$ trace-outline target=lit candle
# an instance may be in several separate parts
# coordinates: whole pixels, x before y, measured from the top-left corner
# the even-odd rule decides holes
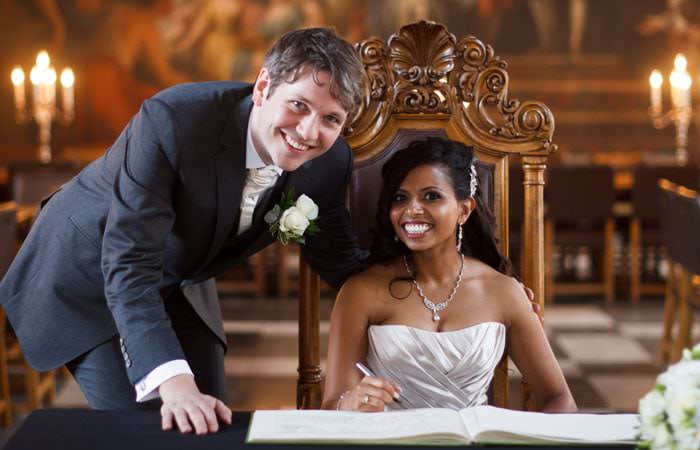
[[[687,61],[683,54],[678,53],[674,61],[674,69],[671,74],[670,79],[672,104],[674,108],[682,108],[691,106],[690,95],[690,88],[692,84],[692,80],[686,69],[687,69]]]
[[[41,97],[42,93],[41,85],[42,79],[42,72],[37,65],[32,67],[30,74],[30,81],[32,85],[32,97],[33,105],[35,112],[39,107],[39,105],[43,102]]]
[[[25,75],[21,67],[14,67],[11,73],[11,78],[14,88],[14,98],[16,111],[18,112],[24,111],[26,105],[25,88],[24,81],[25,83]]]
[[[50,58],[47,51],[43,50],[42,50],[37,54],[36,61],[36,66],[43,71],[44,70],[48,69],[50,65]]]
[[[66,68],[61,73],[60,82],[62,86],[62,109],[64,114],[68,116],[72,116],[74,107],[74,87],[75,77],[71,68]]]
[[[49,106],[52,107],[55,105],[57,76],[55,69],[51,67],[44,72],[44,76],[43,83],[45,87],[46,91],[46,101]]]
[[[663,84],[663,77],[660,71],[655,69],[652,72],[649,78],[650,90],[650,96],[651,108],[656,111],[661,111],[662,107],[662,93],[661,88]]]

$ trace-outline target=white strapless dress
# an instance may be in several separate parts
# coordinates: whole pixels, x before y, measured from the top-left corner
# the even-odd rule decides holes
[[[368,332],[367,365],[379,377],[394,381],[402,388],[401,403],[393,402],[387,409],[400,409],[436,407],[458,409],[487,403],[487,393],[494,371],[504,352],[506,336],[506,326],[497,322],[485,322],[462,329],[444,332],[434,332],[403,325],[370,325]]]

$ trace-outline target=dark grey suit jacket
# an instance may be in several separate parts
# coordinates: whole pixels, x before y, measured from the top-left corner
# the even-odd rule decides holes
[[[358,268],[360,256],[345,205],[346,191],[352,170],[352,154],[346,143],[339,139],[327,153],[282,176],[268,194],[258,202],[251,229],[236,237],[245,172],[246,129],[251,108],[252,85],[227,82],[185,84],[163,91],[145,103],[107,152],[54,194],[41,211],[29,235],[0,285],[0,298],[30,365],[42,371],[62,365],[119,333],[132,362],[127,374],[134,383],[160,364],[184,357],[163,305],[180,288],[202,319],[225,343],[220,310],[212,277],[273,242],[262,216],[292,186],[298,195],[305,193],[318,204],[320,233],[301,247],[307,259],[326,281],[336,288]]]

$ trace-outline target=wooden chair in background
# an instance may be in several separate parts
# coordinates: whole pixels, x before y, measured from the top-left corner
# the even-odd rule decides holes
[[[666,179],[660,179],[657,184],[659,189],[659,209],[661,225],[662,240],[667,249],[667,255],[668,271],[666,279],[664,305],[663,328],[661,342],[661,361],[666,364],[671,360],[673,337],[673,330],[677,314],[679,293],[677,279],[678,274],[676,262],[681,251],[676,245],[680,242],[672,238],[672,234],[677,227],[670,223],[677,220],[676,210],[677,190],[678,186]]]
[[[218,293],[225,295],[231,295],[248,294],[257,299],[261,299],[266,295],[268,267],[268,256],[271,255],[271,249],[266,248],[249,257],[245,262],[234,267],[217,277],[216,281]]]
[[[349,205],[355,231],[364,247],[368,245],[381,181],[379,174],[382,165],[393,153],[413,141],[430,136],[443,136],[473,146],[480,161],[478,168],[481,186],[498,222],[501,251],[508,252],[508,160],[516,156],[524,171],[523,282],[533,289],[537,302],[544,308],[543,205],[544,171],[549,154],[556,148],[552,143],[554,120],[549,109],[542,103],[530,101],[522,102],[508,97],[509,78],[505,62],[495,55],[493,49],[472,36],[457,40],[443,25],[422,21],[404,26],[386,42],[378,38],[370,38],[355,45],[365,66],[367,91],[361,109],[344,134],[354,153],[355,167],[351,182]],[[296,405],[300,408],[317,408],[321,404],[323,379],[320,366],[319,303],[319,278],[302,258],[300,262],[299,369]],[[492,391],[492,404],[507,406],[507,365],[505,357],[496,371]]]
[[[633,208],[633,214],[629,223],[629,262],[630,296],[632,303],[637,304],[641,295],[648,294],[664,294],[666,283],[661,281],[643,280],[642,273],[643,250],[644,246],[658,246],[663,243],[660,223],[662,218],[660,211],[660,199],[661,191],[658,184],[659,179],[666,179],[674,183],[694,188],[698,186],[699,174],[698,166],[668,166],[664,167],[660,166],[637,165],[634,170],[634,182],[631,199]]]
[[[80,166],[68,163],[54,164],[25,163],[11,166],[9,171],[10,189],[11,199],[18,205],[18,224],[21,238],[25,236],[38,210],[40,201],[58,189],[63,184],[75,176],[80,170]]]
[[[614,231],[613,204],[614,200],[613,170],[606,166],[569,166],[559,165],[550,167],[547,176],[547,218],[545,222],[545,256],[547,264],[546,286],[547,300],[552,302],[556,294],[603,294],[607,303],[614,301],[613,239]],[[558,244],[560,248],[582,246],[602,251],[598,262],[600,281],[580,280],[569,282],[555,280],[554,270],[554,248]]]
[[[700,197],[697,191],[676,185],[663,178],[658,184],[663,191],[662,205],[664,216],[664,238],[668,249],[669,265],[669,274],[666,301],[664,307],[664,323],[661,354],[663,362],[674,362],[680,358],[683,349],[691,346],[691,332],[693,321],[694,309],[700,308],[700,234]],[[678,317],[678,328],[676,338],[671,338],[676,313]]]
[[[4,276],[16,253],[17,218],[16,220],[17,208],[15,202],[7,202],[5,203],[0,203],[0,279]],[[13,416],[13,409],[10,394],[10,386],[7,351],[7,321],[4,309],[0,308],[0,415],[2,418],[2,426],[7,427],[12,426]]]
[[[58,189],[77,174],[81,167],[71,163],[52,164],[48,165],[33,163],[11,166],[10,173],[11,197],[17,205],[17,227],[16,238],[22,239],[27,233],[38,210],[40,201]],[[38,372],[30,367],[23,355],[18,342],[13,341],[8,344],[7,359],[13,371],[21,374],[22,384],[26,399],[24,403],[15,403],[15,410],[28,412],[41,407],[45,403],[50,404],[54,401],[56,393],[56,370],[43,373]]]

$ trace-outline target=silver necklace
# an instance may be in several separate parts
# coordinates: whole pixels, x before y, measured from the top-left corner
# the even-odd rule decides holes
[[[446,309],[449,304],[453,299],[461,283],[464,269],[464,257],[461,253],[461,265],[459,274],[455,281],[455,283],[451,292],[445,300],[436,304],[427,297],[416,279],[410,269],[406,256],[403,254],[403,259],[406,270],[413,283],[416,287],[425,307],[433,313],[433,321],[438,322],[440,319],[439,311]]]

